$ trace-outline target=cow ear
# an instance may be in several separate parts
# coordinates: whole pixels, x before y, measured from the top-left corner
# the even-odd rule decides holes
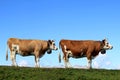
[[[51,40],[48,40],[48,43],[51,44]]]
[[[106,39],[103,39],[102,42],[105,43]]]
[[[49,43],[51,40],[48,40]]]
[[[106,40],[107,42],[108,38],[106,38],[101,41],[105,43]]]
[[[53,39],[49,40],[51,42],[55,42],[55,40],[51,40]]]
[[[55,40],[52,40],[52,42],[55,42]]]

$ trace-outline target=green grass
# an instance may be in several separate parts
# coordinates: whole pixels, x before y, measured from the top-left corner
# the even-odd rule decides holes
[[[93,69],[89,70],[85,69],[72,69],[68,68],[70,69],[60,68],[36,68],[20,67],[16,67],[4,66],[0,66],[0,80],[120,80],[120,70],[111,70],[97,69]]]

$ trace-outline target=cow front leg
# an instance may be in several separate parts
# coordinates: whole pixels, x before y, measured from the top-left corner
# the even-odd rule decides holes
[[[91,69],[92,67],[92,60],[90,59],[88,59],[88,69]]]
[[[10,54],[10,58],[12,62],[12,66],[17,66],[16,59],[16,52],[15,51],[11,51]]]
[[[65,68],[68,68],[67,61],[65,58],[66,57],[63,57],[64,65],[65,63]]]
[[[69,59],[67,63],[69,68],[72,68],[72,66],[69,61]]]
[[[71,68],[72,67],[69,61],[69,58],[67,57],[63,57],[64,62],[65,66],[65,68]]]
[[[92,57],[90,51],[89,53],[89,49],[87,53],[85,54],[87,54],[88,66],[87,64],[88,69],[91,69],[92,67]]]
[[[34,52],[35,56],[35,67],[40,67],[39,64],[40,57],[39,56],[39,50],[35,50]]]
[[[40,67],[39,62],[40,58],[39,60],[39,57],[35,57],[35,67]]]

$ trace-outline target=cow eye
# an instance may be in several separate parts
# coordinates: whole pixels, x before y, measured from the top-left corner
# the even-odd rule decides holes
[[[109,43],[106,43],[107,48],[109,45]]]

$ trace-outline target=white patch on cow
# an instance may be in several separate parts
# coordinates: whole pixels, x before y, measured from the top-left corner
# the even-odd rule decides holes
[[[67,49],[66,45],[64,45],[64,47],[67,57],[70,56],[68,57],[72,57],[73,56],[72,51],[68,50]]]
[[[12,45],[12,50],[16,52],[19,52],[19,45],[13,44]]]
[[[66,52],[67,47],[66,49],[66,45],[64,45],[64,48]]]

